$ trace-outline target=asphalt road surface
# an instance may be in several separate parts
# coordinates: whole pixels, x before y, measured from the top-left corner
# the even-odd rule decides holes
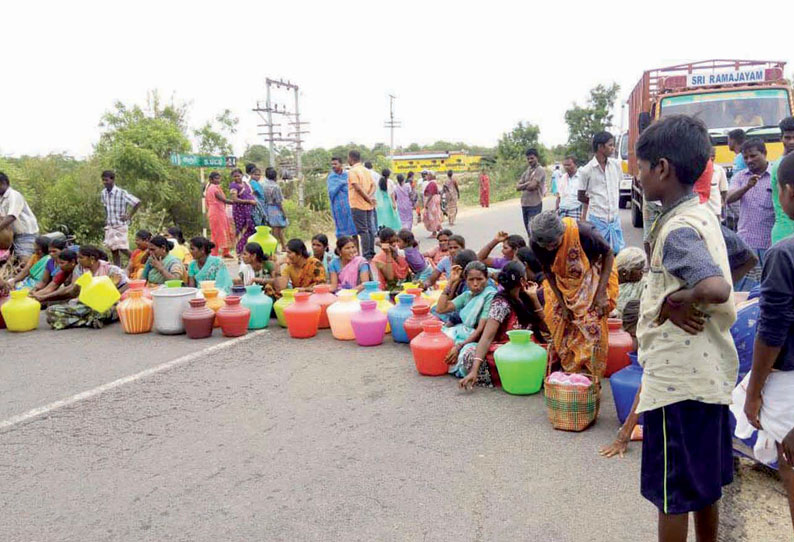
[[[327,330],[314,339],[297,342],[276,326],[241,339],[192,341],[183,336],[125,336],[117,324],[102,330],[39,331],[18,335],[0,333],[0,541],[185,540],[446,540],[655,541],[656,510],[639,496],[639,445],[634,444],[623,460],[604,460],[597,455],[598,446],[612,441],[618,425],[608,385],[604,389],[599,423],[584,433],[557,432],[549,426],[541,394],[522,398],[496,390],[460,391],[452,377],[422,377],[415,371],[408,347],[387,339],[383,346],[369,349],[333,340]],[[506,203],[486,212],[464,212],[456,229],[477,249],[499,229],[522,232],[520,209]]]

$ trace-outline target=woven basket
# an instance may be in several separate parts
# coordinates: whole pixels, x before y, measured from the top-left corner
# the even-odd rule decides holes
[[[595,422],[599,414],[601,385],[597,376],[589,374],[584,375],[591,379],[592,383],[589,387],[565,385],[549,382],[551,364],[549,364],[544,382],[544,396],[549,420],[554,428],[560,430],[580,432],[586,429]]]

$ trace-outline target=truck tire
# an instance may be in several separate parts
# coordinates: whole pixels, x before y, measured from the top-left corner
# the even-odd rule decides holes
[[[636,228],[643,228],[643,217],[642,208],[638,205],[636,201],[632,199],[631,206],[631,213],[632,225]]]
[[[627,208],[627,203],[628,205],[631,201],[631,197],[629,196],[620,196],[619,199],[619,208],[622,209]]]

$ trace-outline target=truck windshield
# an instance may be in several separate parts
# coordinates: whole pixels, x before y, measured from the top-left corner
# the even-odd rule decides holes
[[[628,133],[624,133],[621,138],[620,146],[619,150],[620,158],[624,160],[628,160]]]
[[[787,93],[782,89],[760,89],[752,90],[713,92],[668,97],[661,100],[661,117],[679,114],[694,116],[701,119],[710,130],[719,129],[747,128],[758,126],[777,125],[781,119],[791,115]]]

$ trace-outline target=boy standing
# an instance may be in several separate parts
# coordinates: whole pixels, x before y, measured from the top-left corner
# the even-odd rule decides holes
[[[640,364],[645,368],[637,413],[645,413],[644,438],[642,456],[641,493],[659,509],[659,540],[686,542],[689,512],[693,512],[698,542],[716,541],[722,487],[733,479],[732,441],[729,425],[729,406],[738,371],[738,357],[730,332],[736,314],[732,298],[731,275],[726,247],[716,216],[700,203],[692,188],[709,159],[710,143],[706,127],[698,120],[684,116],[672,116],[656,123],[644,131],[635,147],[645,199],[662,202],[662,213],[653,226],[648,239],[651,247],[650,271],[641,299],[641,311],[637,329]]]

